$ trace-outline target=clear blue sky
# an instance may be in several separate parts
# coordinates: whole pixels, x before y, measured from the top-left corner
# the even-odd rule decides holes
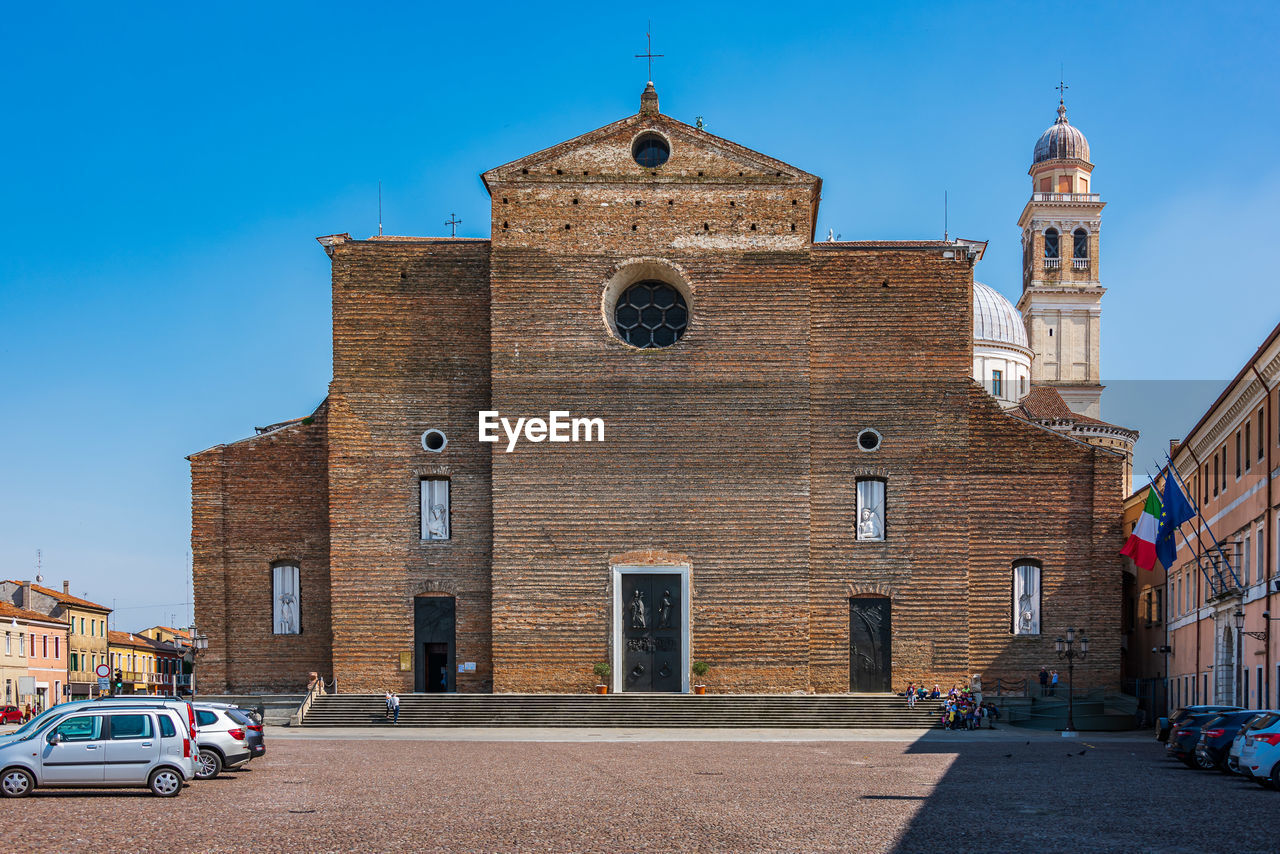
[[[316,235],[376,231],[377,181],[382,180],[387,233],[442,234],[452,211],[462,219],[459,234],[487,237],[487,202],[479,172],[635,112],[646,75],[642,60],[647,12],[631,5],[312,4],[16,4],[0,33],[0,76],[5,86],[0,219],[9,247],[0,257],[0,567],[6,577],[28,577],[40,548],[48,581],[117,607],[119,629],[187,619],[188,453],[251,434],[253,426],[306,414],[323,398],[330,377],[329,268]],[[1042,4],[651,4],[662,110],[819,175],[826,193],[818,228],[854,239],[935,237],[942,232],[942,192],[949,189],[951,234],[993,241],[977,275],[1013,298],[1020,288],[1017,219],[1030,188],[1026,170],[1036,137],[1053,121],[1060,61],[1065,67],[1069,116],[1092,143],[1095,189],[1103,195],[1104,379],[1227,379],[1280,318],[1274,245],[1280,182],[1276,19],[1269,3]],[[1185,430],[1205,403],[1205,384],[1191,385],[1177,415],[1140,426],[1156,444]]]

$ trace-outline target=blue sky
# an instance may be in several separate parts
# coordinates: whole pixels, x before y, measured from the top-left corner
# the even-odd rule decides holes
[[[1216,393],[1215,384],[1176,380],[1227,380],[1280,318],[1273,259],[1280,166],[1273,154],[1280,125],[1275,10],[1263,4],[1108,4],[650,4],[643,13],[628,5],[422,4],[341,5],[21,4],[9,9],[0,39],[0,71],[6,90],[1,221],[9,245],[0,258],[0,564],[6,577],[28,577],[40,548],[49,582],[116,606],[119,629],[187,619],[188,453],[253,433],[252,427],[308,413],[324,396],[330,375],[328,264],[315,235],[377,231],[377,181],[382,180],[387,233],[442,234],[451,212],[463,219],[458,234],[487,237],[487,204],[479,172],[635,112],[644,82],[644,18],[652,16],[662,110],[824,177],[820,226],[852,239],[939,237],[943,190],[949,191],[951,234],[993,241],[977,276],[1013,298],[1020,288],[1017,220],[1030,188],[1026,171],[1035,139],[1053,121],[1060,62],[1066,67],[1068,116],[1091,140],[1095,190],[1103,194],[1104,379],[1172,381],[1140,415],[1148,449],[1186,430]]]

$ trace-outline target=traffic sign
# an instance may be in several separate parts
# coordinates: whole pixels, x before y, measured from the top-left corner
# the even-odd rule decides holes
[[[98,677],[104,679],[109,678],[111,671],[109,666],[105,664],[101,664],[96,667],[95,672]]]
[[[109,678],[105,677],[99,677],[97,680],[97,686],[100,691],[105,691],[109,690],[110,686],[110,682]]]

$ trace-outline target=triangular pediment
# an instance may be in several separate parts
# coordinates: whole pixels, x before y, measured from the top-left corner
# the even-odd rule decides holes
[[[793,166],[664,115],[639,113],[482,173],[486,186],[513,181],[571,179],[632,181],[654,177],[714,181],[741,180],[809,184],[818,183],[818,178]],[[647,132],[657,133],[668,142],[671,152],[666,163],[655,169],[642,168],[632,157],[632,147],[636,139]]]

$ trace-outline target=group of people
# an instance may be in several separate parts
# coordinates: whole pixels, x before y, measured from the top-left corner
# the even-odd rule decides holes
[[[1051,671],[1042,666],[1039,672],[1038,679],[1041,690],[1041,696],[1055,696],[1057,687],[1059,682],[1059,675],[1056,669]]]
[[[386,690],[385,695],[386,710],[384,720],[390,720],[397,725],[400,711],[400,700],[399,695]]]
[[[939,700],[939,722],[944,729],[981,729],[983,722],[987,721],[987,728],[994,729],[999,716],[999,708],[992,702],[979,702],[970,689],[961,685],[954,686],[945,695],[939,685],[935,683],[931,691],[926,690],[924,686],[910,682],[904,693],[909,708],[914,708],[919,700]]]

